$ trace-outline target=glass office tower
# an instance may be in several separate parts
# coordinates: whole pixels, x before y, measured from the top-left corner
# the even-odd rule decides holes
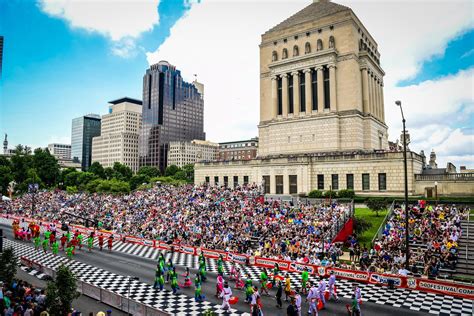
[[[202,93],[203,85],[196,82],[190,83],[183,81],[180,71],[164,60],[148,68],[143,78],[143,91],[142,126],[139,139],[139,156],[140,166],[148,165],[157,167],[163,172],[167,165],[167,155],[170,141],[190,141],[194,139],[205,140],[203,116],[204,103]]]
[[[94,114],[90,114],[85,116],[73,119],[72,121],[71,138],[71,156],[73,160],[77,160],[81,163],[83,172],[87,170],[91,164],[92,148],[92,138],[96,136],[100,136],[101,130],[101,120],[100,115]]]

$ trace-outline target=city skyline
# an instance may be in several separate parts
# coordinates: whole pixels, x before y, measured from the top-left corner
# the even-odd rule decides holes
[[[127,95],[141,99],[141,76],[148,65],[164,59],[181,69],[186,80],[191,81],[194,73],[206,87],[205,129],[208,140],[220,142],[248,138],[256,136],[259,102],[257,64],[258,43],[263,32],[310,1],[294,2],[222,3],[210,2],[183,4],[177,9],[171,0],[141,8],[134,7],[129,11],[143,17],[139,24],[132,16],[130,32],[114,25],[95,25],[81,13],[81,8],[54,6],[47,0],[33,5],[25,3],[15,6],[3,3],[6,24],[2,24],[1,35],[5,35],[2,85],[1,130],[9,134],[10,144],[24,144],[35,147],[54,142],[69,143],[70,119],[93,112],[103,114],[107,100]],[[412,3],[387,9],[388,3],[336,1],[341,4],[350,6],[373,32],[381,48],[382,56],[381,63],[386,71],[385,92],[385,107],[390,140],[400,139],[401,121],[393,100],[401,99],[406,107],[407,125],[412,140],[411,149],[415,151],[435,149],[440,167],[449,161],[457,165],[473,165],[473,133],[474,111],[472,94],[473,48],[468,44],[474,34],[469,14],[472,10],[472,4],[462,1],[425,6],[421,3]],[[36,18],[31,22],[38,25],[37,30],[28,36],[24,27],[15,30],[16,23],[11,16],[23,7],[22,15]],[[246,12],[258,24],[246,27],[228,15],[227,11]],[[55,46],[49,38],[37,38],[47,29],[60,37]],[[23,60],[35,43],[38,53],[29,61]],[[143,11],[152,11],[155,6],[159,15],[143,15]],[[32,89],[27,93],[20,93],[27,81]],[[18,44],[19,35],[34,41]],[[403,25],[390,16],[404,16]],[[270,5],[273,15],[263,15]],[[223,26],[215,30],[212,23],[219,23]],[[444,23],[430,23],[441,17]],[[93,7],[98,14],[105,8]],[[200,47],[189,54],[189,47]],[[80,57],[94,55],[95,60]],[[420,21],[419,15],[423,12],[425,17]],[[66,71],[51,71],[50,67]],[[51,119],[58,124],[46,124]],[[67,49],[59,46],[65,43]]]

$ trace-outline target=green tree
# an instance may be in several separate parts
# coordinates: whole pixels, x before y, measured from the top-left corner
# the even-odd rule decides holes
[[[82,190],[85,190],[87,186],[88,183],[92,181],[97,179],[98,177],[94,174],[90,172],[80,172],[78,176],[77,177],[77,183],[78,187]]]
[[[171,165],[167,167],[165,171],[165,176],[173,176],[181,169],[175,165]]]
[[[118,162],[115,162],[113,166],[113,169],[114,173],[113,178],[123,181],[128,181],[132,177],[133,173],[131,169],[127,166]]]
[[[110,167],[106,167],[104,170],[105,175],[106,179],[110,179],[109,180],[113,178],[114,174],[114,170]]]
[[[90,172],[102,179],[106,179],[105,169],[104,168],[98,161],[92,163],[88,170],[88,172]]]
[[[8,249],[4,249],[3,253],[1,253],[0,260],[0,280],[3,280],[6,284],[10,285],[11,284],[14,277],[15,277],[16,271],[18,264],[18,259],[15,255],[12,248],[6,248]]]
[[[186,180],[190,183],[194,183],[194,164],[186,164],[188,165],[184,165],[182,169],[185,172],[186,176]]]
[[[139,175],[144,175],[150,178],[157,177],[159,177],[161,174],[159,169],[155,167],[151,166],[144,166],[140,168],[137,173]]]
[[[376,213],[376,216],[379,216],[379,212],[385,209],[386,209],[387,203],[388,202],[384,199],[371,199],[369,198],[366,202],[367,207]]]
[[[150,177],[144,174],[138,174],[133,176],[132,176],[129,182],[132,190],[135,190],[136,188],[144,183],[148,183],[150,179]]]
[[[81,172],[74,170],[71,172],[67,173],[64,177],[64,185],[69,186],[77,186],[78,184],[78,178],[81,173]]]
[[[52,186],[56,184],[60,174],[60,170],[59,165],[57,160],[54,156],[50,154],[48,149],[44,149],[38,148],[34,150],[34,154],[32,157],[32,163],[39,177],[44,184],[44,185],[48,187]]]
[[[350,189],[343,189],[338,191],[338,197],[341,198],[354,198],[355,194],[354,190]]]
[[[10,166],[0,165],[0,188],[1,186],[0,193],[6,195],[7,193],[7,191],[9,183],[13,180],[13,176],[12,171]]]
[[[183,180],[187,181],[187,179],[186,172],[184,170],[180,170],[176,172],[173,176],[173,178],[179,180]]]
[[[31,156],[24,153],[23,146],[19,145],[16,147],[20,146],[22,148],[17,148],[15,152],[11,157],[11,169],[13,173],[13,177],[16,182],[20,184],[24,182],[27,179],[28,175],[27,176],[28,169],[32,167],[32,160]]]
[[[48,312],[52,315],[68,315],[71,310],[73,300],[79,297],[80,295],[77,291],[77,284],[76,286],[77,279],[71,270],[65,265],[61,265],[57,271],[55,280],[52,282],[48,282],[47,288],[46,305],[48,308]]]

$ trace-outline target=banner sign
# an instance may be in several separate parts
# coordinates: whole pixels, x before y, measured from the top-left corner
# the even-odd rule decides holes
[[[376,273],[371,273],[369,282],[375,284],[379,284],[388,285],[388,281],[391,280],[394,282],[394,286],[398,287],[402,287],[402,280],[400,277],[394,276],[384,275]]]
[[[443,294],[460,297],[472,300],[474,300],[474,286],[464,285],[454,283],[434,281],[430,280],[422,279],[417,279],[417,290],[421,291],[438,293]]]
[[[247,256],[242,255],[233,253],[228,253],[227,255],[227,259],[228,261],[232,261],[240,264],[245,265],[247,261]]]
[[[340,277],[346,279],[350,279],[365,282],[369,281],[369,274],[366,272],[358,271],[346,270],[334,268],[326,268],[326,273],[329,274],[332,270],[336,276],[336,277]]]
[[[288,270],[289,268],[289,262],[280,260],[264,258],[260,257],[256,257],[255,260],[255,265],[264,267],[268,268],[272,268],[276,265],[274,264],[277,263],[279,267],[279,269],[284,270]]]
[[[226,256],[225,252],[215,251],[216,250],[201,249],[201,251],[204,255],[206,257],[214,258],[218,259],[220,255],[222,255],[224,259]]]
[[[181,246],[181,252],[189,254],[195,254],[195,248],[190,246]]]
[[[300,273],[304,271],[304,268],[310,274],[314,274],[315,270],[316,269],[312,266],[298,263],[291,262],[289,265],[289,271],[292,272],[296,272]]]

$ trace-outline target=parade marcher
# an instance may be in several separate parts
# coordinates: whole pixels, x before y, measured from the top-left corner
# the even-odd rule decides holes
[[[206,273],[206,269],[205,260],[202,260],[200,257],[199,264],[199,271],[201,279],[201,282],[205,282],[207,280]]]
[[[44,253],[46,253],[48,249],[49,241],[50,240],[45,238],[42,242],[42,245]]]
[[[169,272],[171,284],[171,289],[172,287],[173,294],[176,294],[179,289],[178,280],[178,276],[176,272],[176,269],[173,265],[171,272]]]
[[[66,253],[68,258],[71,259],[73,258],[74,251],[74,247],[72,245],[70,246],[66,249]]]
[[[38,250],[40,246],[41,242],[41,240],[39,236],[37,236],[33,238],[35,250]]]
[[[218,297],[220,297],[221,292],[222,294],[224,283],[224,279],[222,275],[223,274],[218,274],[216,282],[216,292],[215,296]]]
[[[67,237],[66,234],[63,234],[60,239],[61,245],[61,250],[65,251],[63,250],[65,250],[65,246],[67,241]]]
[[[166,265],[166,269],[167,273],[166,274],[166,282],[164,283],[168,284],[172,275],[172,274],[174,267],[173,263],[172,262],[171,257]]]
[[[108,242],[108,250],[111,251],[112,251],[113,238],[114,238],[112,234],[111,234],[108,239],[107,244]]]
[[[164,287],[164,281],[163,272],[162,270],[158,265],[155,272],[155,277],[154,288],[157,289],[159,288],[160,291],[162,291]]]
[[[243,289],[244,287],[244,282],[241,277],[241,273],[239,268],[237,266],[235,274],[235,285],[237,289]]]
[[[307,296],[306,300],[309,304],[309,309],[308,314],[311,316],[316,316],[318,315],[317,302],[319,298],[319,293],[317,287],[313,284],[310,288],[309,292]]]
[[[265,292],[268,296],[269,295],[268,288],[267,290],[267,285],[268,275],[267,277],[266,269],[263,269],[260,275],[261,293]]]
[[[52,253],[55,255],[57,255],[59,251],[59,242],[56,240],[55,240],[52,245]]]
[[[285,284],[285,301],[288,302],[288,299],[291,295],[291,280],[288,273],[287,275],[286,273]]]
[[[223,299],[223,302],[221,306],[221,309],[228,310],[230,310],[231,307],[230,306],[229,301],[232,296],[232,291],[227,281],[225,281],[223,290],[221,294],[221,298]]]
[[[287,316],[296,316],[298,315],[297,311],[296,302],[294,297],[291,297],[291,301],[287,308]]]
[[[88,247],[88,251],[91,252],[93,248],[93,246],[94,238],[93,233],[91,233],[87,240]]]
[[[279,263],[275,263],[273,270],[272,286],[275,286],[276,282],[278,281],[277,278],[280,270],[278,264]]]
[[[104,242],[104,237],[102,233],[98,236],[98,240],[99,250],[102,251]]]
[[[232,262],[231,266],[230,275],[230,280],[236,280],[236,276],[237,270],[235,262]]]
[[[219,255],[218,261],[217,262],[218,274],[220,274],[224,275],[224,273],[223,260],[222,255]]]
[[[295,290],[295,304],[297,308],[297,312],[298,316],[301,316],[301,310],[302,312],[301,305],[302,301],[301,297],[299,293],[299,289],[297,287]]]
[[[333,296],[337,302],[339,300],[336,291],[336,277],[333,270],[332,272],[331,270],[328,283],[329,293],[329,298],[330,300]]]
[[[249,274],[248,273],[246,279],[245,284],[246,302],[249,303],[251,302],[251,297],[254,291],[253,290],[252,279],[251,279]]]
[[[307,269],[306,266],[302,272],[301,278],[302,280],[302,292],[303,294],[307,294],[307,283],[309,279],[309,274]]]
[[[49,240],[50,248],[56,239],[56,233],[55,231],[51,231],[51,234],[49,236]]]
[[[184,282],[184,287],[190,287],[192,284],[190,277],[190,272],[189,267],[186,267],[185,274],[183,276],[185,277]]]
[[[76,237],[75,235],[75,239],[77,240],[77,244],[80,251],[82,249],[83,239],[83,235],[80,233],[78,233]]]
[[[358,300],[355,294],[353,294],[351,298],[351,304],[349,310],[351,314],[351,316],[360,316],[361,314],[360,305]]]
[[[322,302],[323,306],[322,309],[325,309],[326,302],[325,297],[326,286],[326,282],[321,276],[320,281],[318,286],[319,298]]]
[[[202,295],[201,282],[200,274],[198,273],[197,272],[194,280],[195,292],[195,301],[198,302],[202,302],[204,299],[204,295]]]
[[[252,315],[259,315],[257,316],[263,315],[262,310],[261,312],[262,307],[260,293],[258,292],[258,288],[255,286],[253,289],[253,294],[252,294],[250,306]]]
[[[276,307],[281,309],[282,307],[282,299],[281,299],[283,292],[283,288],[281,280],[280,282],[279,280],[276,294],[275,298],[276,297],[277,304]]]

